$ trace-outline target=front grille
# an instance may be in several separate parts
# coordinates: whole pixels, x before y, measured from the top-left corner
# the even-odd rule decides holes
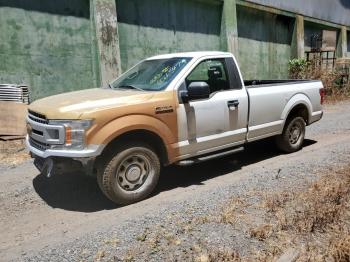
[[[30,137],[29,138],[29,144],[35,148],[38,149],[42,151],[44,151],[50,148],[50,145],[48,144],[43,143],[36,140]]]
[[[39,123],[44,124],[48,124],[49,121],[46,119],[45,115],[29,110],[28,111],[28,117],[32,120]]]

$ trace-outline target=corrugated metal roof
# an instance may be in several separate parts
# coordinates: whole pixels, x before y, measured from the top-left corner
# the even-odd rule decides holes
[[[319,19],[338,24],[350,26],[350,0],[287,0],[246,0],[246,1],[276,8],[288,11]]]

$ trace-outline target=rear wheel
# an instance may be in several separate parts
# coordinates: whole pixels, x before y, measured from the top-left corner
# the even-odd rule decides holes
[[[306,125],[304,119],[301,117],[295,117],[288,119],[286,123],[282,134],[277,137],[276,138],[276,143],[279,149],[285,152],[289,153],[297,151],[301,149],[302,147],[305,136],[305,129]]]
[[[120,146],[110,152],[106,162],[100,166],[97,176],[99,186],[105,195],[114,202],[118,204],[130,204],[141,200],[150,195],[158,183],[160,172],[160,162],[158,157],[151,147],[142,143],[133,143],[126,145]]]

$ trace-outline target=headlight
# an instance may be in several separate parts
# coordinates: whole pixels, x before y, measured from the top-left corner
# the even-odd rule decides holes
[[[64,141],[65,141],[64,145],[55,145],[51,147],[54,149],[84,149],[85,145],[86,145],[85,140],[85,133],[92,125],[93,121],[91,120],[51,120],[53,121],[49,121],[49,124],[57,125],[61,125],[65,127],[65,137]]]

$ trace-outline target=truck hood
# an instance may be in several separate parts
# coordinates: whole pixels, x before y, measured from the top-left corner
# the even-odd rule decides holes
[[[83,113],[88,113],[93,111],[126,105],[140,103],[148,100],[152,98],[154,92],[131,90],[118,90],[98,88],[90,89],[66,93],[52,96],[35,101],[29,106],[29,110],[45,115],[47,119],[79,119]]]

